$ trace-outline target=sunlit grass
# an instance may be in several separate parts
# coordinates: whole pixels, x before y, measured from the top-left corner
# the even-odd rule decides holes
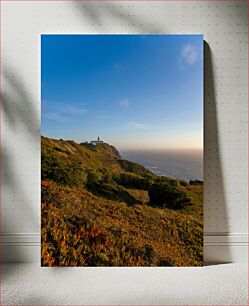
[[[42,202],[41,206],[42,236],[42,266],[201,266],[203,262],[203,185],[192,185],[169,178],[159,178],[139,165],[129,162],[120,162],[120,158],[114,148],[106,147],[90,149],[72,142],[42,139]],[[159,203],[151,203],[150,197],[158,189],[160,193]],[[186,202],[181,209],[172,209],[173,200]],[[164,197],[169,200],[164,202]]]

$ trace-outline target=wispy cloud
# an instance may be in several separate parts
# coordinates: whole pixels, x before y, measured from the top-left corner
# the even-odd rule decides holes
[[[83,105],[79,104],[71,104],[73,103],[67,104],[63,104],[46,101],[42,103],[43,107],[42,108],[42,117],[51,120],[61,122],[70,122],[71,118],[76,118],[87,112],[87,110]]]
[[[128,122],[124,125],[126,125],[126,127],[139,130],[161,130],[161,128],[159,127],[148,125],[142,123],[136,122]]]
[[[93,117],[97,119],[109,120],[112,119],[118,119],[120,118],[112,114],[106,114],[96,113],[98,114],[93,114]]]
[[[187,65],[191,65],[195,63],[197,61],[198,57],[198,50],[195,45],[189,44],[185,44],[187,45],[183,45],[179,58],[179,64],[183,67]]]
[[[122,99],[122,100],[118,102],[118,106],[122,108],[128,108],[130,104],[128,99],[124,98],[126,99]]]
[[[79,104],[66,104],[64,107],[63,111],[65,114],[73,116],[82,114],[86,112],[88,110],[85,107]]]

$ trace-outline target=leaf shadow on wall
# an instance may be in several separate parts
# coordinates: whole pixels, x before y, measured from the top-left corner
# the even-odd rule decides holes
[[[149,33],[158,34],[166,33],[165,26],[157,24],[153,21],[148,18],[142,20],[142,15],[134,13],[131,8],[130,10],[119,4],[101,5],[86,3],[78,1],[74,2],[77,13],[80,12],[82,16],[83,21],[85,17],[88,20],[90,25],[101,34],[104,32],[110,33],[109,26],[112,26],[112,31],[115,30],[115,22],[119,22],[119,25],[123,26],[126,33],[130,32],[145,34]],[[106,18],[109,22],[101,22]],[[121,6],[121,9],[117,7]],[[107,28],[105,28],[107,24]]]
[[[37,213],[39,205],[39,195],[37,192],[37,201],[35,201],[33,196],[27,192],[28,188],[27,183],[31,180],[27,177],[31,172],[35,173],[40,169],[31,169],[33,161],[29,160],[27,156],[32,156],[33,149],[37,147],[37,152],[39,155],[39,141],[40,137],[39,126],[39,118],[38,113],[34,106],[34,102],[29,95],[28,90],[25,86],[21,77],[16,70],[12,69],[8,66],[2,68],[2,77],[3,83],[1,95],[1,107],[3,122],[3,131],[9,131],[9,138],[14,134],[18,135],[19,140],[18,144],[13,143],[13,139],[9,139],[4,143],[2,143],[1,150],[3,186],[2,187],[4,192],[2,200],[4,201],[3,213],[1,221],[2,237],[9,239],[12,235],[16,236],[20,232],[36,231],[39,223],[39,216]],[[11,256],[25,259],[25,255],[20,247],[17,248],[15,243],[7,248],[14,251],[6,255],[11,261]],[[25,155],[25,150],[29,150],[30,155]],[[2,253],[5,253],[4,243],[3,241]],[[19,168],[18,173],[14,170]]]
[[[219,206],[219,210],[223,212],[224,220],[223,226],[224,231],[228,231],[228,224],[222,171],[219,145],[217,117],[214,84],[214,78],[212,68],[212,64],[211,51],[209,46],[205,43],[205,132],[206,136],[205,145],[206,150],[210,150],[210,155],[212,160],[205,159],[206,168],[204,175],[206,184],[205,199],[205,211],[209,216],[211,220],[215,220],[216,216],[216,207]],[[36,110],[32,107],[33,103],[30,99],[25,87],[17,76],[15,71],[9,69],[4,72],[7,79],[11,81],[11,85],[18,95],[18,99],[14,101],[9,97],[2,95],[3,113],[6,118],[6,120],[13,123],[11,127],[16,133],[21,127],[28,133],[31,142],[38,141],[39,134],[37,130],[38,115]],[[3,156],[5,167],[5,172],[7,176],[5,182],[8,188],[15,186],[16,198],[22,198],[21,205],[28,209],[30,218],[25,222],[34,222],[34,226],[38,220],[35,211],[34,202],[30,204],[29,195],[23,192],[22,183],[19,177],[15,177],[8,157],[12,155],[5,146]],[[160,26],[152,27],[149,20],[140,22],[138,17],[126,12],[119,10],[114,6],[102,7],[107,17],[111,15],[113,19],[121,21],[129,28],[144,33],[166,33],[165,27]],[[75,2],[75,7],[77,12],[81,12],[82,16],[95,26],[96,30],[103,31],[103,26],[100,19],[97,6],[85,6],[78,2]],[[12,223],[21,222],[15,218],[6,221],[10,223],[6,227],[11,228]],[[206,232],[214,232],[216,228],[210,228],[206,226]],[[226,252],[228,259],[231,253],[228,246]],[[66,270],[52,269],[57,273]],[[209,225],[209,220],[205,219],[205,224]],[[215,183],[215,194],[212,188]],[[14,104],[15,112],[11,111]],[[29,109],[29,112],[25,112],[24,109]],[[215,180],[211,177],[215,174]],[[212,138],[212,142],[208,141]],[[16,205],[20,205],[19,201]]]

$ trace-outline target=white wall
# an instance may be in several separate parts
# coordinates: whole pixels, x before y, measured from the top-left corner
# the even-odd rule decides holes
[[[40,113],[40,33],[203,33],[207,44],[205,47],[205,228],[205,260],[209,262],[247,261],[248,232],[247,223],[248,218],[247,195],[247,86],[248,82],[247,67],[247,24],[248,20],[247,9],[247,1],[117,1],[110,2],[71,1],[2,1],[1,70],[2,104],[2,150],[4,166],[1,209],[2,213],[1,218],[3,257],[4,261],[40,261],[40,255],[40,140],[39,135]]]

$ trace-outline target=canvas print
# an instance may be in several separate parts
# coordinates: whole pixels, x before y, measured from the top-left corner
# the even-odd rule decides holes
[[[41,266],[58,266],[103,267],[116,266],[128,267],[203,266],[203,35],[41,35],[41,99],[42,107],[41,130]]]

